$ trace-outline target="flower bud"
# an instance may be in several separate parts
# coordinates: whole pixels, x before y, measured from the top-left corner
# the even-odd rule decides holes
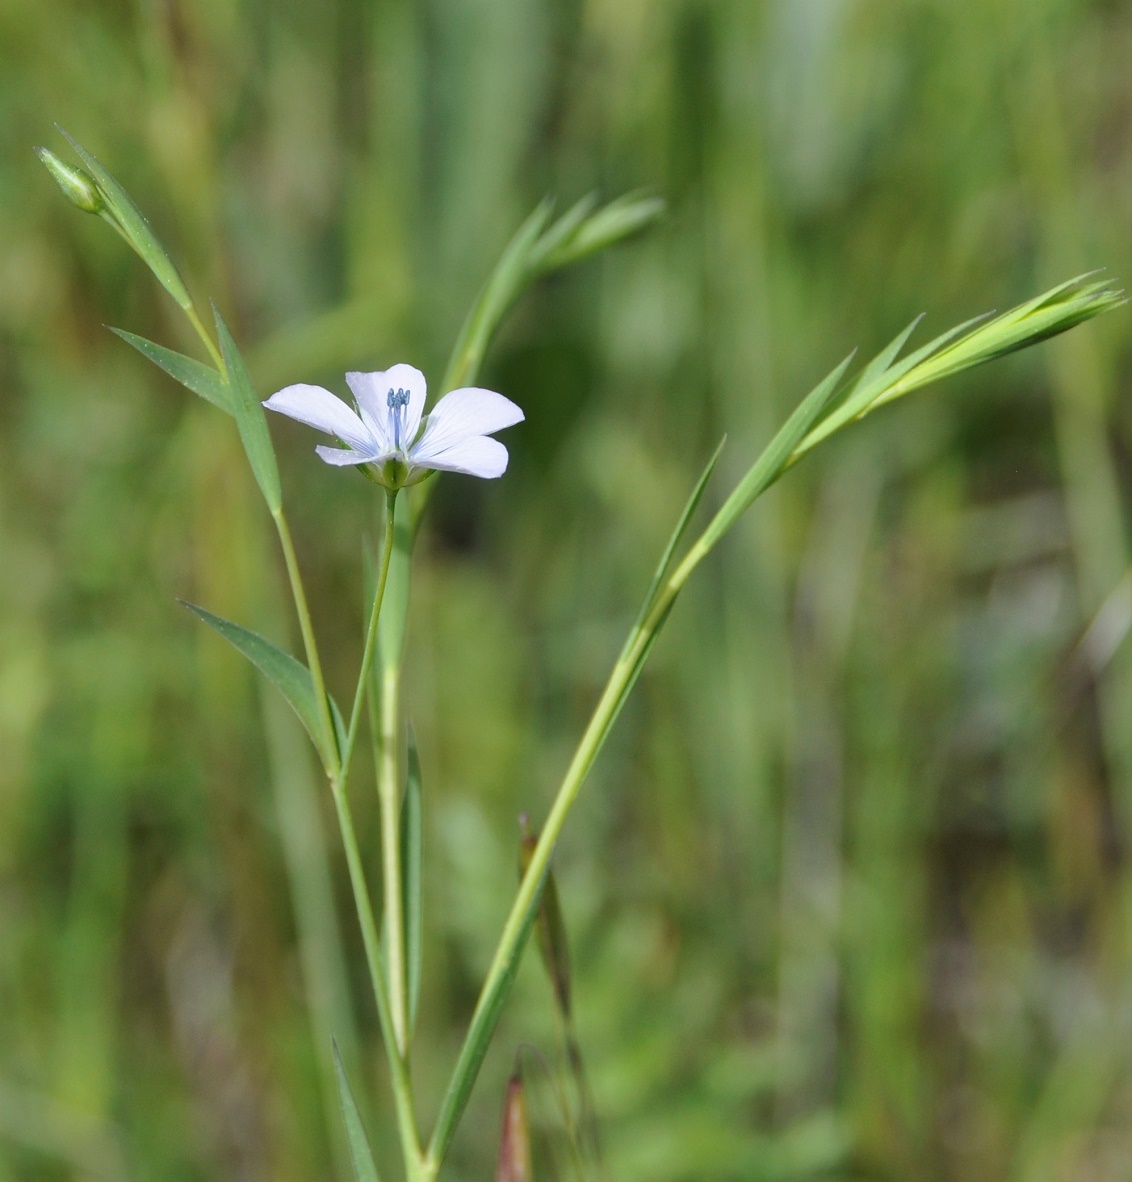
[[[103,195],[92,178],[82,169],[67,164],[47,148],[37,146],[35,150],[40,159],[56,181],[64,194],[77,208],[89,213],[99,213],[105,206]]]

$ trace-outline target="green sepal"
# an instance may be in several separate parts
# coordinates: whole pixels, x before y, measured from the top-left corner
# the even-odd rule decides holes
[[[130,332],[110,326],[110,330],[185,387],[213,404],[226,413],[233,415],[231,391],[229,386],[215,369],[194,359],[162,346]]]
[[[310,736],[327,771],[335,766],[337,745],[342,741],[325,734],[313,681],[307,667],[260,635],[192,603],[180,600],[184,606],[236,648],[274,684],[292,707]],[[340,713],[331,698],[332,713],[337,729],[342,730]]]
[[[363,1127],[359,1111],[344,1069],[336,1040],[332,1040],[334,1061],[340,1101],[352,1163],[357,1182],[380,1182],[378,1171]]]

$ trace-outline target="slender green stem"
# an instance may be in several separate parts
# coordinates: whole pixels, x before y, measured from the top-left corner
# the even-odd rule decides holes
[[[412,1182],[428,1176],[422,1173],[422,1156],[407,1063],[397,1047],[388,990],[382,970],[379,936],[370,898],[348,798],[341,786],[336,784],[333,793],[357,912],[362,932],[368,967],[392,1081],[398,1125],[407,1178]]]
[[[202,322],[194,305],[184,310],[187,317],[208,351],[222,376],[227,380],[227,368],[220,351]]]
[[[380,752],[379,789],[382,835],[387,959],[393,1010],[393,1024],[401,1054],[407,1056],[409,1047],[408,994],[405,942],[403,887],[401,857],[401,795],[397,756],[399,733],[399,666],[391,665],[383,671],[380,701]]]
[[[375,650],[379,617],[389,571],[394,532],[395,491],[387,494],[387,509],[383,552],[379,577],[369,620],[361,665],[338,774],[338,786],[343,793],[348,782],[351,760],[357,736]]]
[[[447,1150],[486,1046],[498,1009],[502,984],[512,971],[530,930],[549,862],[568,815],[649,646],[680,589],[703,553],[689,563],[698,548],[694,548],[671,576],[614,667],[556,795],[503,930],[436,1125],[426,1160],[430,1168],[438,1169]]]
[[[288,524],[282,509],[272,513],[283,552],[291,590],[303,640],[309,668],[319,708],[321,722],[329,741],[327,747],[332,756],[337,747],[336,730],[332,717],[308,604]],[[338,765],[324,769],[333,782],[340,774],[341,760]]]

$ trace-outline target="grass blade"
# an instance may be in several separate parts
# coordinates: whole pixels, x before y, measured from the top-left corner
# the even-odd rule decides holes
[[[219,373],[212,367],[125,330],[111,327],[111,331],[184,386],[229,414],[233,414],[231,391]]]
[[[380,1182],[378,1171],[362,1125],[361,1118],[346,1075],[336,1041],[333,1041],[333,1053],[342,1111],[352,1161],[357,1182]]]
[[[261,636],[192,603],[180,601],[190,611],[235,647],[273,683],[292,707],[313,741],[325,768],[333,767],[332,756],[334,751],[331,738],[324,734],[313,681],[306,666]],[[337,717],[337,706],[331,706]]]
[[[532,1182],[533,1176],[530,1124],[522,1077],[517,1069],[509,1079],[505,1096],[504,1110],[496,1177],[496,1182]]]
[[[257,482],[272,513],[278,513],[282,507],[281,487],[276,459],[263,408],[255,392],[242,357],[215,304],[213,310],[221,351],[228,374],[232,409],[247,456]]]

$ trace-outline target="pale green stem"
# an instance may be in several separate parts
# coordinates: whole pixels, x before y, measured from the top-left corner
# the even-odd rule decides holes
[[[380,755],[379,788],[382,834],[385,908],[388,968],[393,1009],[392,1016],[399,1052],[407,1057],[409,1048],[408,993],[406,966],[401,855],[401,795],[398,771],[399,667],[392,665],[383,671],[380,701]]]
[[[222,376],[227,378],[227,368],[219,350],[201,321],[194,305],[184,310],[187,317],[208,351]]]
[[[335,785],[333,793],[357,912],[362,932],[368,967],[389,1066],[406,1175],[410,1182],[418,1182],[429,1177],[423,1170],[420,1143],[407,1064],[396,1044],[389,996],[381,965],[380,943],[348,798],[339,785]]]
[[[672,573],[614,667],[556,795],[503,930],[436,1125],[425,1163],[434,1178],[444,1157],[461,1114],[466,1094],[460,1084],[475,1074],[486,1048],[486,1034],[498,1004],[500,989],[526,939],[550,860],[568,815],[649,646],[686,580],[711,547],[700,537]]]
[[[309,668],[320,713],[320,720],[325,733],[329,739],[328,750],[332,758],[336,747],[336,732],[331,713],[309,609],[288,524],[284,512],[280,509],[272,513],[283,552],[291,590],[303,640]],[[326,769],[327,775],[333,780],[340,774],[345,755],[337,765]]]
[[[396,492],[388,492],[387,497],[387,506],[385,534],[381,566],[368,626],[361,665],[344,746],[341,755],[338,787],[344,792],[348,780],[353,751],[355,745],[376,644],[379,616],[389,571],[394,532],[394,516]]]

